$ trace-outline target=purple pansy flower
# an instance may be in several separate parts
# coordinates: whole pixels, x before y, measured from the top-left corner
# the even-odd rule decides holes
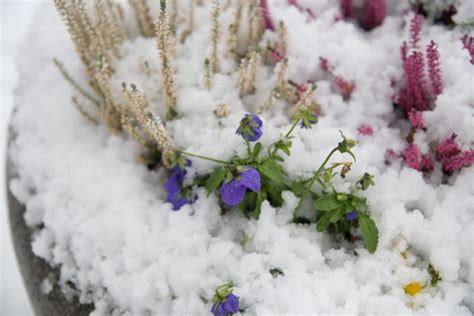
[[[311,113],[309,117],[303,118],[301,121],[301,128],[307,129],[313,127],[311,126],[315,124],[318,122],[318,118],[316,114],[312,113]]]
[[[243,139],[253,142],[258,140],[262,136],[262,132],[261,128],[263,123],[261,119],[257,115],[251,114],[245,114],[244,118],[241,119],[240,125],[235,134],[241,135]]]
[[[241,172],[239,176],[235,178],[230,181],[224,181],[221,187],[220,192],[224,203],[229,206],[235,206],[241,203],[244,198],[247,188],[255,192],[260,191],[261,184],[259,172],[255,168],[244,167],[248,169],[242,172]]]
[[[231,292],[225,299],[225,301],[221,302],[217,302],[212,306],[211,311],[214,315],[215,316],[224,316],[237,313],[238,311],[239,297],[235,295]]]
[[[180,209],[183,205],[192,203],[190,196],[183,187],[184,179],[187,173],[185,168],[191,166],[191,161],[187,159],[184,167],[182,170],[179,164],[177,164],[169,170],[170,174],[164,186],[167,193],[167,201],[173,205],[173,209],[176,210]]]
[[[358,219],[358,213],[354,210],[350,212],[345,215],[347,220],[349,221],[353,221]]]
[[[165,189],[167,192],[167,201],[173,205],[173,210],[179,210],[182,206],[191,202],[183,191],[184,191],[182,185],[182,180],[180,180],[179,175],[173,175],[167,178],[165,185]]]

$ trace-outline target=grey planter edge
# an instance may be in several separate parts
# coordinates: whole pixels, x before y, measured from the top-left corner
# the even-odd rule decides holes
[[[68,300],[63,293],[58,285],[54,285],[53,288],[49,294],[44,294],[41,290],[41,283],[47,278],[53,276],[58,280],[59,270],[51,267],[47,262],[33,254],[31,247],[31,238],[33,230],[27,226],[24,220],[24,214],[27,208],[16,199],[11,192],[9,187],[9,183],[11,179],[15,178],[15,173],[8,154],[8,148],[12,140],[13,133],[10,129],[10,135],[7,147],[6,164],[6,189],[9,224],[15,253],[25,287],[34,313],[38,316],[78,316],[89,315],[94,309],[93,304],[80,304],[77,297]]]

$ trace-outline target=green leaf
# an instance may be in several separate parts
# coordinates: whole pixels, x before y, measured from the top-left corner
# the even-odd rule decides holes
[[[315,208],[318,210],[323,211],[328,211],[333,210],[339,207],[341,203],[337,198],[337,194],[335,193],[330,193],[332,194],[327,194],[322,196],[316,200],[315,204]]]
[[[281,165],[280,165],[274,160],[268,158],[264,160],[259,164],[258,164],[257,168],[262,174],[276,182],[283,183],[286,174]]]
[[[370,253],[374,253],[377,247],[378,241],[378,235],[379,233],[375,223],[368,215],[364,214],[362,214],[359,218],[359,222],[360,228],[364,242],[366,247]]]
[[[270,203],[273,207],[281,207],[283,204],[282,191],[287,190],[288,190],[288,188],[285,184],[279,183],[267,178],[262,179],[262,191],[267,193],[267,198]]]
[[[224,169],[219,168],[212,172],[206,182],[206,188],[208,195],[209,195],[217,189],[220,184],[225,178],[228,172]]]
[[[273,157],[272,158],[277,161],[281,162],[285,161],[284,160],[282,157],[277,155],[273,155]]]
[[[258,157],[260,153],[262,148],[262,144],[259,142],[257,142],[254,147],[253,152],[253,158],[255,161]]]
[[[330,218],[330,222],[332,223],[336,223],[337,222],[341,219],[342,219],[345,213],[345,208],[341,206],[341,207],[338,208],[328,213],[332,214]]]
[[[261,208],[261,206],[266,197],[266,196],[265,192],[258,192],[257,195],[256,203],[254,209],[252,213],[252,218],[258,220]]]
[[[305,183],[298,181],[294,181],[290,184],[290,188],[293,193],[298,197],[302,196],[306,191],[306,187]]]
[[[316,228],[318,232],[322,232],[327,229],[327,228],[330,224],[330,219],[332,215],[332,213],[330,212],[325,212],[321,218],[317,221]]]

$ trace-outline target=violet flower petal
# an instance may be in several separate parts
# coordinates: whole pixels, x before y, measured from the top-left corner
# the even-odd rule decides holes
[[[241,203],[244,198],[247,188],[247,187],[243,185],[238,181],[234,179],[229,182],[222,185],[220,191],[222,198],[223,201],[226,205],[231,206],[235,206]]]

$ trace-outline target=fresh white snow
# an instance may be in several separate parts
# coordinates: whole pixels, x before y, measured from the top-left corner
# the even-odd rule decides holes
[[[240,308],[251,314],[341,313],[350,314],[382,314],[386,313],[470,315],[474,309],[474,277],[473,254],[474,204],[473,167],[465,168],[454,174],[444,184],[438,162],[433,173],[425,175],[404,165],[400,158],[388,167],[384,163],[386,150],[402,151],[410,124],[395,116],[391,98],[394,92],[389,80],[403,76],[399,48],[408,37],[406,7],[402,1],[391,1],[389,15],[382,26],[368,33],[351,23],[333,21],[338,12],[337,1],[302,1],[318,16],[310,22],[305,14],[281,1],[269,1],[273,21],[283,20],[288,27],[290,78],[296,82],[315,80],[318,87],[315,100],[323,108],[319,123],[309,130],[297,130],[291,156],[284,165],[291,178],[310,175],[340,139],[339,130],[360,141],[354,152],[358,158],[346,180],[354,183],[366,170],[375,176],[376,185],[365,193],[380,233],[378,249],[373,256],[357,243],[357,255],[348,247],[339,247],[329,235],[317,233],[314,226],[288,223],[297,199],[291,192],[284,192],[285,204],[276,210],[265,201],[258,221],[246,219],[237,209],[221,216],[216,197],[199,188],[197,201],[176,211],[165,201],[164,171],[150,172],[136,159],[141,150],[133,140],[111,135],[105,127],[90,125],[71,104],[72,89],[55,68],[51,58],[59,58],[78,81],[86,82],[83,68],[65,29],[52,4],[44,5],[34,18],[31,30],[22,47],[18,64],[21,79],[16,92],[18,107],[11,120],[17,136],[9,151],[20,176],[10,182],[10,189],[27,207],[26,222],[37,229],[32,242],[33,252],[61,270],[61,283],[73,282],[82,302],[95,302],[96,314],[208,314],[211,306],[201,298],[212,299],[214,288],[228,281],[235,282],[235,294],[240,297]],[[262,67],[258,74],[256,95],[239,100],[236,85],[235,62],[222,59],[223,74],[217,75],[211,92],[200,87],[202,64],[210,51],[209,2],[196,10],[197,29],[183,45],[177,45],[175,60],[178,108],[183,117],[168,123],[167,127],[179,147],[191,152],[225,159],[246,151],[242,139],[234,134],[240,119],[247,112],[255,112],[267,96],[275,80],[270,69]],[[418,132],[414,141],[422,151],[455,132],[464,148],[472,147],[474,139],[474,74],[467,50],[462,49],[461,32],[425,23],[422,35],[422,47],[432,39],[438,42],[445,90],[437,99],[435,109],[425,114],[426,132]],[[123,44],[123,56],[112,79],[118,95],[121,82],[134,83],[148,95],[154,113],[165,113],[158,75],[159,62],[154,40],[137,37]],[[275,110],[263,114],[263,144],[271,144],[292,125],[281,105],[276,104]],[[319,65],[319,56],[330,59],[336,74],[355,82],[355,88],[348,102],[332,89]],[[428,284],[430,276],[425,268],[430,261],[439,271],[442,279],[436,287],[427,287],[415,297],[404,294],[404,285],[415,281]],[[232,111],[221,127],[212,113],[219,102],[226,102]],[[190,174],[210,172],[215,165],[194,159]],[[139,62],[145,58],[155,73],[148,79],[140,73]],[[375,129],[372,136],[360,136],[356,128],[367,123]],[[228,9],[220,17],[225,31],[234,11]],[[281,269],[285,275],[274,279],[269,271],[272,267]],[[335,186],[341,191],[349,190],[343,181],[337,180]],[[246,236],[250,239],[246,248],[240,244]],[[333,161],[346,161],[346,157],[336,155]],[[226,49],[223,38],[221,52]]]

